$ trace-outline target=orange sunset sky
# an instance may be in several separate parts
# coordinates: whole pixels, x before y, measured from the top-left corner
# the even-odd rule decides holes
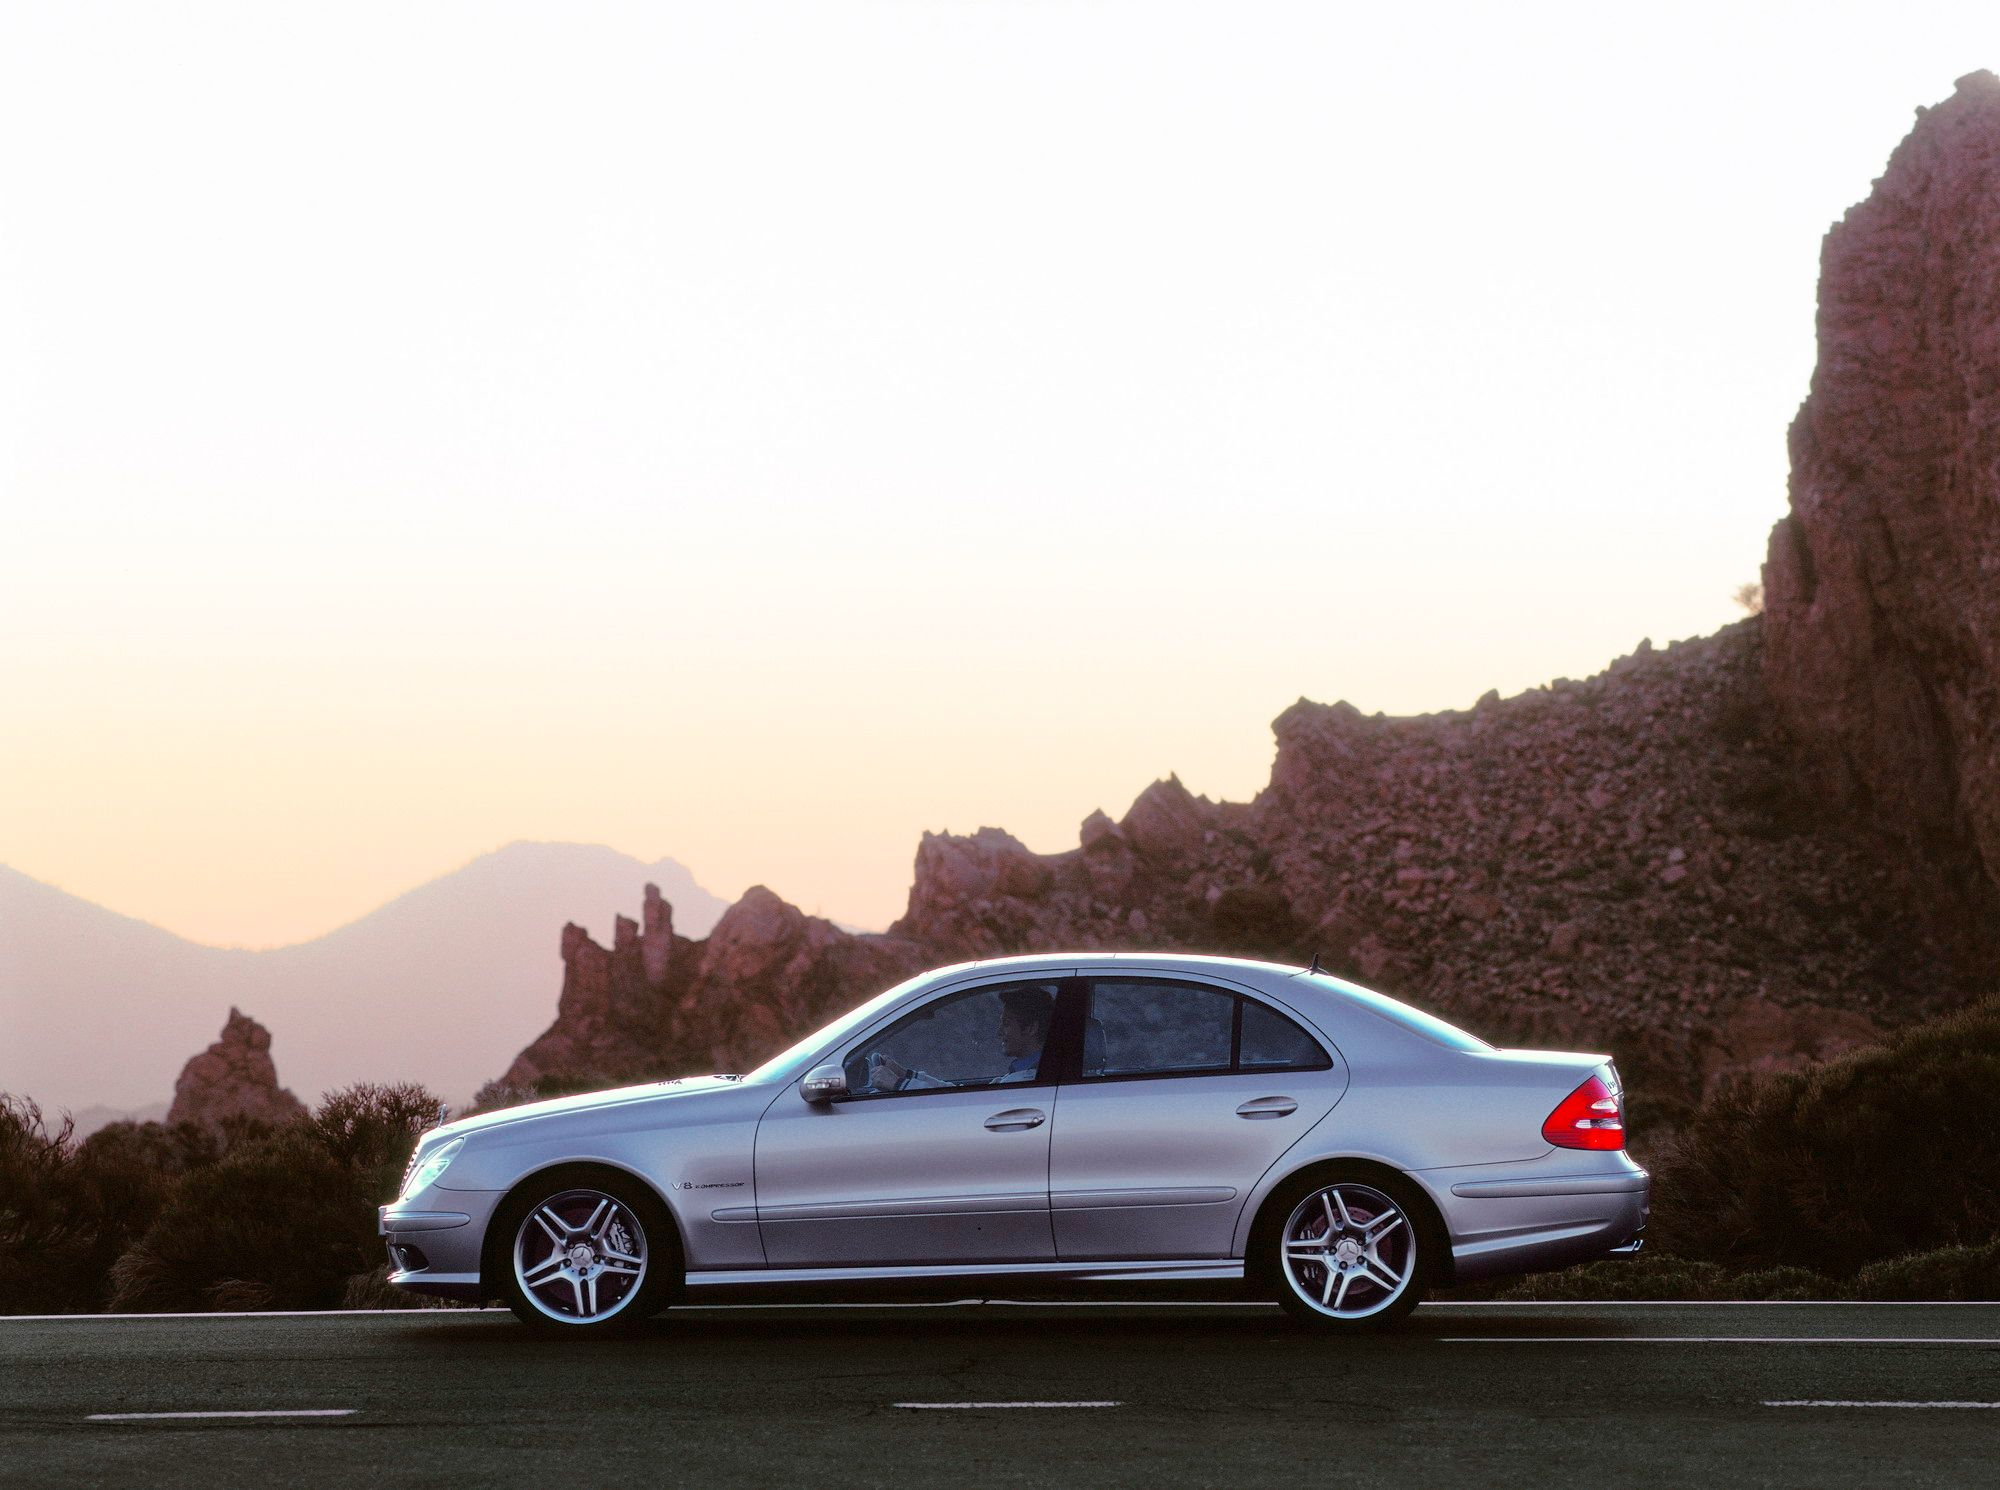
[[[1169,770],[1210,796],[1247,797],[1269,772],[1269,719],[1300,694],[1398,713],[1463,706],[1728,622],[1785,502],[1784,428],[1808,384],[1818,240],[1956,75],[2000,61],[1991,7],[1482,6],[858,3],[7,6],[0,30],[0,863],[201,941],[269,946],[316,935],[506,840],[565,838],[680,860],[723,896],[761,881],[813,911],[874,927],[900,912],[920,831],[1000,825],[1047,851]]]

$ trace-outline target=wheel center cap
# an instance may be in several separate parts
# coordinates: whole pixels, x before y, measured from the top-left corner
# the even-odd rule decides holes
[[[1351,1263],[1358,1259],[1362,1250],[1358,1242],[1351,1238],[1347,1238],[1340,1241],[1335,1248],[1335,1256],[1338,1261]]]
[[[595,1259],[592,1249],[585,1244],[578,1244],[568,1249],[567,1260],[570,1267],[579,1270],[590,1266]]]

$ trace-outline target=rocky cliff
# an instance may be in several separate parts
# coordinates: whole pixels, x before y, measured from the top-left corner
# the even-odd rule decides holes
[[[277,1125],[304,1115],[305,1107],[290,1091],[280,1087],[271,1051],[271,1034],[263,1025],[232,1007],[219,1039],[188,1061],[176,1082],[173,1101],[167,1115],[167,1123],[191,1122],[215,1128],[234,1118]]]
[[[1209,802],[1170,777],[1144,790],[1120,820],[1094,812],[1070,852],[1038,856],[999,828],[923,839],[906,913],[886,935],[849,935],[756,888],[702,942],[671,937],[668,909],[649,891],[644,926],[621,917],[608,951],[575,925],[564,929],[565,982],[557,1021],[507,1072],[509,1086],[743,1069],[836,1011],[927,965],[1012,952],[1063,948],[1212,950],[1323,964],[1441,1012],[1501,1041],[1609,1047],[1654,1092],[1687,1101],[1728,1073],[1823,1057],[1964,997],[1967,980],[1911,912],[1867,822],[1828,812],[1796,783],[1786,739],[1773,727],[1757,622],[1746,621],[1709,638],[1621,658],[1606,674],[1442,714],[1399,720],[1301,701],[1278,718],[1272,783],[1250,803]]]
[[[556,1021],[514,1061],[499,1083],[504,1089],[742,1068],[767,1055],[868,992],[878,991],[925,964],[923,948],[892,938],[850,935],[823,919],[808,916],[761,886],[748,891],[701,941],[675,936],[670,907],[654,885],[646,886],[641,922],[619,916],[609,950],[574,923],[563,927],[561,946],[565,972]]]
[[[1828,232],[1822,252],[1817,365],[1808,397],[1791,429],[1791,515],[1773,530],[1765,572],[1768,687],[1812,783],[1837,801],[1857,807],[1891,840],[1907,894],[1934,908],[1941,933],[1958,941],[1967,955],[1992,959],[2000,939],[2000,78],[1982,71],[1961,79],[1952,98],[1920,115],[1871,194]]]
[[[1653,1100],[1689,1101],[1733,1073],[1820,1058],[1990,987],[2000,934],[2000,80],[1978,73],[1921,119],[1872,195],[1828,235],[1821,291],[1819,368],[1793,431],[1792,513],[1772,535],[1765,616],[1659,651],[1644,643],[1601,675],[1421,718],[1392,719],[1302,700],[1278,718],[1272,781],[1249,803],[1208,802],[1170,778],[1146,789],[1120,820],[1094,812],[1070,852],[1038,856],[999,828],[923,839],[906,913],[885,936],[851,937],[755,890],[701,943],[677,941],[656,975],[634,923],[622,922],[610,952],[567,928],[564,1014],[509,1072],[516,1081],[744,1067],[827,1015],[919,967],[997,953],[1064,948],[1209,950],[1323,963],[1507,1042],[1609,1047]]]

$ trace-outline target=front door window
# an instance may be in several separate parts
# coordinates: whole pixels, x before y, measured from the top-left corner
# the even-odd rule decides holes
[[[850,1095],[862,1097],[1035,1082],[1055,1009],[1057,986],[1054,982],[1023,982],[982,988],[932,1002],[853,1050],[844,1058]]]

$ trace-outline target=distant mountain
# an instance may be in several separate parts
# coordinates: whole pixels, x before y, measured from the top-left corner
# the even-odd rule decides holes
[[[80,1140],[112,1124],[126,1121],[140,1123],[165,1120],[172,1104],[163,1101],[132,1109],[121,1109],[98,1105],[70,1111],[74,1126],[74,1137]]]
[[[727,907],[672,859],[649,865],[601,846],[521,842],[487,854],[314,941],[259,951],[206,947],[63,892],[0,865],[0,1090],[31,1096],[46,1109],[143,1109],[167,1100],[183,1063],[214,1040],[234,1004],[271,1029],[280,1080],[305,1099],[356,1080],[420,1080],[448,1100],[464,1101],[548,1023],[561,979],[561,927],[573,920],[608,933],[612,908],[637,904],[645,883],[658,883],[683,935],[705,936]]]

